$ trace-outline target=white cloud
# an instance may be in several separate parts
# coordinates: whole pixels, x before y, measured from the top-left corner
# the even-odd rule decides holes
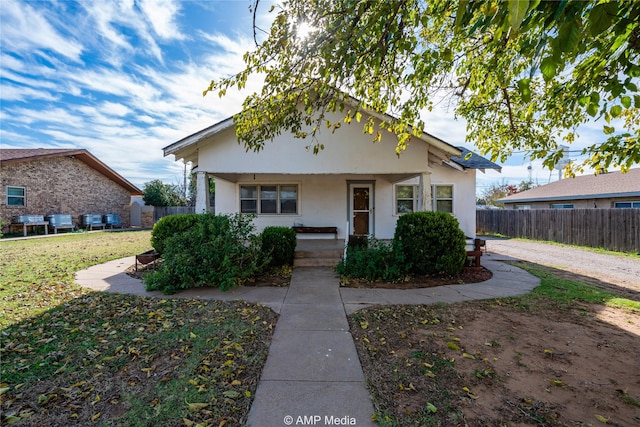
[[[107,114],[123,117],[128,115],[132,112],[130,108],[120,103],[108,102],[104,102],[99,108]]]
[[[174,20],[181,4],[172,1],[161,0],[159,1],[144,1],[137,3],[130,1],[114,1],[86,2],[82,4],[91,20],[95,22],[94,26],[98,33],[98,39],[96,43],[106,42],[105,56],[113,66],[120,67],[128,61],[132,53],[154,57],[162,64],[164,60],[162,51],[153,35],[158,35],[162,39],[185,39],[184,35],[179,32]],[[128,35],[122,31],[122,27],[132,30],[133,34]]]
[[[164,39],[174,39],[181,40],[186,37],[179,32],[175,19],[180,9],[180,3],[170,0],[143,0],[139,2],[139,6],[157,35]]]
[[[2,90],[0,94],[0,100],[5,102],[10,101],[24,101],[37,99],[47,101],[53,101],[59,98],[49,92],[42,90],[29,87],[20,86],[4,83],[6,84],[2,84]]]
[[[468,146],[466,142],[466,122],[463,118],[455,119],[454,114],[452,109],[447,110],[444,106],[436,105],[431,112],[424,110],[420,113],[425,125],[425,132],[437,137],[455,146],[463,145]]]
[[[120,10],[117,10],[116,5],[111,2],[88,2],[83,4],[87,11],[89,16],[95,21],[95,25],[98,35],[115,46],[122,48],[128,51],[132,51],[134,49],[125,35],[116,30],[112,24],[112,21],[116,20],[122,10],[126,10],[126,3],[122,1]]]
[[[39,140],[30,135],[26,135],[20,132],[14,132],[7,129],[6,126],[0,126],[0,139],[2,148],[30,148],[43,147]],[[4,114],[4,110],[0,110],[0,122],[5,122]]]
[[[38,110],[25,107],[19,107],[15,108],[3,108],[3,113],[7,113],[5,117],[10,119],[6,121],[20,123],[24,125],[31,125],[35,123],[41,123],[46,126],[57,125],[67,128],[71,127],[81,129],[83,125],[82,119],[68,110],[62,108],[56,107],[49,108],[45,110]]]
[[[0,19],[2,23],[2,43],[12,46],[13,51],[28,53],[41,50],[50,50],[76,62],[80,62],[80,56],[83,51],[82,45],[76,41],[65,38],[51,24],[45,15],[46,11],[42,8],[34,9],[29,3],[10,0],[2,0],[0,4]]]
[[[13,56],[5,54],[6,53],[0,53],[0,63],[3,70],[3,74],[8,70],[23,71],[25,68],[23,61],[18,59]],[[1,18],[4,19],[4,17]]]

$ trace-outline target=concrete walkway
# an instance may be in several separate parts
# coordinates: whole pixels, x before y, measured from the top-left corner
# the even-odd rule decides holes
[[[371,417],[374,412],[356,349],[349,329],[345,311],[341,300],[338,276],[329,268],[306,267],[295,269],[288,291],[284,300],[267,359],[250,413],[247,425],[253,427],[266,427],[302,424],[297,419],[317,420],[314,425],[332,425],[331,416],[340,419],[354,419],[358,426],[374,426]]]
[[[280,314],[267,359],[248,419],[248,425],[252,427],[269,427],[295,425],[342,425],[375,426],[371,418],[374,412],[354,343],[349,330],[346,315],[365,307],[376,305],[452,303],[471,300],[513,296],[528,293],[539,284],[540,280],[518,268],[497,261],[506,258],[496,254],[484,254],[483,265],[494,273],[492,279],[481,283],[410,290],[340,288],[338,277],[331,268],[321,267],[295,268],[289,287],[248,287],[222,292],[217,289],[200,288],[184,291],[170,298],[195,298],[213,300],[243,300],[268,306]],[[168,297],[158,292],[146,292],[141,282],[126,275],[123,271],[135,262],[132,257],[95,266],[75,274],[78,285],[96,290],[146,296]]]

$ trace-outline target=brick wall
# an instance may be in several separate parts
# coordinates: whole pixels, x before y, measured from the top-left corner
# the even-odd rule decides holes
[[[141,227],[143,228],[147,228],[152,229],[154,225],[155,221],[155,217],[154,212],[153,210],[149,210],[145,211],[142,211],[142,222]]]
[[[27,214],[41,215],[58,214],[71,214],[75,222],[79,225],[83,214],[91,213],[100,214],[114,213],[119,214],[124,227],[129,227],[130,192],[76,158],[62,157],[45,159],[3,164],[0,171],[1,180],[0,191],[0,217],[7,225],[13,216]],[[26,188],[26,207],[6,206],[6,186],[20,186]]]

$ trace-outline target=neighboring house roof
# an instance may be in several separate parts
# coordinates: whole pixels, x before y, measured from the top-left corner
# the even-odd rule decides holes
[[[40,160],[58,157],[73,157],[77,158],[89,166],[127,190],[133,195],[143,195],[142,191],[98,159],[85,149],[49,149],[40,148],[36,149],[0,149],[0,163],[8,164],[13,163],[35,160]]]
[[[626,173],[616,172],[594,175],[587,175],[564,179],[503,198],[497,201],[505,203],[517,203],[543,201],[573,200],[596,199],[618,197],[640,197],[640,168],[631,169]]]

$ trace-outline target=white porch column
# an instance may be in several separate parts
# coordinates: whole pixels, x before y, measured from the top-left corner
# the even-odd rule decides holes
[[[209,182],[208,177],[206,172],[202,171],[198,171],[196,174],[196,196],[195,213],[205,213],[209,212],[210,203]]]
[[[427,172],[420,175],[419,180],[419,202],[418,211],[433,211],[432,200],[432,194],[431,177],[430,179],[431,172]]]

